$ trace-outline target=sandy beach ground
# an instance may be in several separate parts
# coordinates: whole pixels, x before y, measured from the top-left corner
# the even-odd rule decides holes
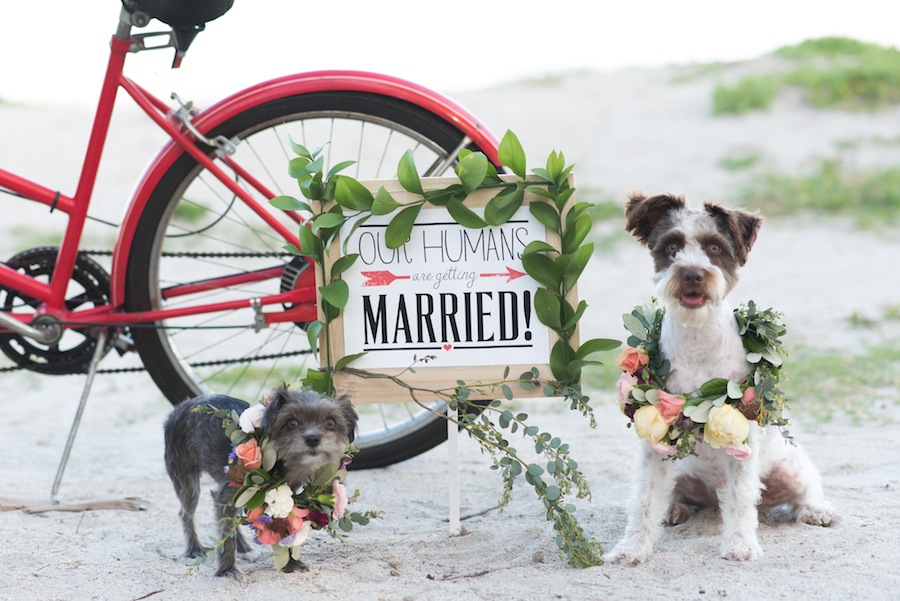
[[[532,492],[519,487],[503,514],[496,511],[501,482],[472,442],[462,439],[460,474],[465,536],[448,537],[447,446],[385,469],[351,472],[350,485],[361,490],[358,509],[382,509],[384,518],[352,532],[346,545],[322,535],[311,537],[304,548],[310,572],[286,575],[274,571],[268,547],[253,561],[242,561],[243,580],[212,578],[212,564],[196,566],[180,558],[183,547],[175,498],[163,466],[161,424],[170,407],[145,373],[98,376],[60,493],[63,502],[140,497],[146,510],[29,514],[19,511],[0,512],[0,561],[4,574],[0,600],[256,599],[439,600],[808,599],[897,599],[900,560],[900,396],[895,388],[872,394],[873,419],[861,423],[839,414],[828,422],[815,421],[795,403],[793,435],[812,455],[840,519],[827,529],[763,518],[759,535],[766,557],[753,563],[731,563],[717,558],[721,522],[711,510],[665,532],[651,561],[635,569],[611,565],[575,570],[558,557],[551,528]],[[861,141],[857,157],[864,164],[887,164],[900,158],[900,146],[874,143],[875,138],[900,140],[900,111],[864,114],[813,111],[789,96],[768,112],[740,117],[710,118],[711,78],[676,83],[674,70],[637,70],[603,74],[584,74],[469,93],[456,97],[499,134],[510,128],[519,135],[533,163],[552,148],[563,150],[576,167],[577,185],[623,201],[629,189],[686,194],[688,201],[727,200],[740,177],[719,167],[721,158],[751,150],[786,168],[801,169],[847,140]],[[735,303],[749,299],[785,312],[791,348],[856,352],[897,337],[897,321],[861,331],[848,319],[855,314],[875,319],[900,302],[900,240],[895,232],[860,230],[848,220],[803,215],[767,221],[732,299]],[[83,384],[81,376],[47,377],[20,371],[1,374],[2,497],[46,500]],[[637,443],[615,406],[613,390],[590,390],[599,428],[554,401],[517,401],[539,427],[564,437],[592,487],[592,499],[577,502],[579,520],[587,532],[609,547],[621,537]],[[87,111],[0,106],[0,165],[68,189],[73,184],[90,120]],[[651,263],[644,250],[624,236],[600,245],[579,290],[591,307],[583,323],[583,337],[624,338],[619,316],[650,296]],[[99,215],[118,215],[135,180],[161,140],[139,123],[137,116],[125,114],[101,172]],[[35,214],[4,211],[0,224],[0,252],[9,257],[34,231]],[[200,512],[203,539],[215,538],[208,504]],[[621,220],[597,224],[597,237],[622,229]],[[98,229],[95,241],[106,241],[110,234]],[[897,371],[896,363],[872,368]]]

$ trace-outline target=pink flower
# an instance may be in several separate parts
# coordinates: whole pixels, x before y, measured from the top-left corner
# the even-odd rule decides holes
[[[751,386],[746,389],[743,396],[742,401],[743,403],[748,405],[754,402],[757,397],[757,395],[754,387]]]
[[[649,356],[644,349],[628,347],[617,356],[617,363],[620,369],[627,372],[634,373],[649,363]]]
[[[724,451],[736,459],[741,460],[752,458],[752,448],[747,445],[736,445],[732,444],[724,447]]]
[[[344,514],[348,503],[348,499],[345,486],[337,478],[333,482],[333,493],[335,498],[332,515],[335,519],[340,519]]]
[[[630,401],[630,394],[634,384],[634,377],[631,373],[623,372],[620,377],[617,384],[617,397],[620,410],[625,411],[625,407]]]
[[[670,425],[676,421],[681,412],[682,408],[685,403],[685,399],[679,396],[660,390],[658,394],[658,399],[656,406],[665,422]]]
[[[310,513],[308,509],[301,509],[294,507],[286,519],[288,521],[289,531],[292,534],[299,532],[304,526],[305,519]]]
[[[676,454],[677,450],[674,445],[668,445],[661,442],[651,443],[651,448],[658,453],[664,456],[672,456]]]
[[[262,453],[255,438],[250,440],[235,447],[235,454],[241,461],[247,470],[253,470],[262,466]]]

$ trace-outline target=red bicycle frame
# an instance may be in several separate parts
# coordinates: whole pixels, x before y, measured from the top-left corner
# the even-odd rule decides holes
[[[293,309],[263,313],[266,323],[316,320],[315,288],[307,287],[251,300],[246,299],[145,312],[124,312],[126,270],[137,224],[154,188],[179,156],[186,152],[218,179],[289,243],[298,244],[297,235],[280,222],[216,163],[219,159],[266,199],[275,195],[227,155],[220,159],[209,156],[196,145],[196,137],[176,118],[172,117],[170,107],[123,74],[125,55],[140,48],[133,38],[113,36],[108,64],[75,196],[68,196],[4,170],[0,169],[0,186],[26,198],[46,205],[67,215],[68,221],[50,282],[45,283],[0,263],[0,285],[41,301],[38,313],[53,315],[65,324],[82,326],[97,325],[123,325],[152,322],[175,317],[247,308],[253,303],[262,306],[285,303],[294,305]],[[66,290],[73,271],[117,93],[119,88],[123,89],[154,122],[172,138],[147,168],[129,205],[113,250],[111,273],[111,304],[89,309],[69,311],[65,303]],[[404,100],[441,116],[452,123],[480,148],[493,149],[497,147],[496,139],[470,114],[450,100],[420,86],[397,78],[358,71],[321,71],[291,75],[265,82],[239,92],[204,111],[192,119],[193,126],[202,136],[228,119],[258,104],[300,94],[327,91],[358,91],[375,93]],[[169,297],[280,276],[280,268],[182,285],[164,292]],[[11,315],[24,324],[33,318],[33,314]],[[488,156],[493,163],[499,164],[497,156]],[[295,222],[300,222],[299,215],[291,215]]]

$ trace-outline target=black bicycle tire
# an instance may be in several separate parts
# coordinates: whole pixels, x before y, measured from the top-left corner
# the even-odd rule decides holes
[[[304,112],[323,109],[361,113],[390,121],[425,135],[447,151],[455,150],[465,135],[452,124],[435,114],[402,100],[377,94],[345,91],[334,91],[290,96],[248,108],[220,125],[208,134],[209,139],[221,135],[230,139],[241,132],[250,130],[259,124],[286,116],[295,116]],[[126,310],[131,311],[145,311],[153,308],[150,269],[153,242],[159,234],[160,223],[171,202],[178,202],[175,192],[187,179],[192,179],[198,163],[184,152],[164,174],[152,192],[145,208],[139,218],[128,262],[126,281]],[[168,353],[160,330],[153,328],[133,328],[135,346],[146,369],[160,390],[173,405],[204,392],[195,381],[186,381]],[[402,436],[368,447],[362,446],[353,461],[353,469],[367,469],[387,466],[416,456],[442,443],[448,437],[445,419],[427,416],[422,425]],[[470,149],[479,150],[473,144]]]

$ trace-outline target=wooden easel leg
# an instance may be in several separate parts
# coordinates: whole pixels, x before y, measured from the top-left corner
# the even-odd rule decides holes
[[[456,422],[458,415],[458,409],[448,409],[448,430],[448,443],[449,463],[448,468],[450,536],[461,535],[459,478],[458,427]]]

